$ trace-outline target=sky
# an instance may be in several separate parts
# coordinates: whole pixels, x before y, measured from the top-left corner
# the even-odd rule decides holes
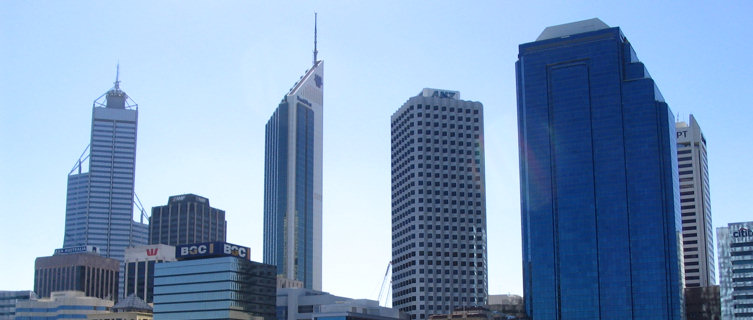
[[[479,101],[484,104],[489,292],[522,294],[521,248],[515,77],[518,44],[534,41],[544,27],[598,17],[609,25],[620,27],[657,83],[671,109],[683,120],[693,113],[707,138],[713,226],[753,219],[747,197],[753,190],[753,148],[742,148],[752,115],[753,51],[752,1],[730,1],[699,3],[680,1],[280,1],[4,1],[0,2],[0,204],[0,290],[33,290],[34,259],[62,246],[67,175],[89,142],[92,101],[112,87],[118,62],[122,89],[140,106],[135,191],[146,208],[165,205],[170,195],[194,193],[208,198],[212,206],[226,211],[229,242],[251,247],[253,260],[262,261],[264,125],[284,95],[312,64],[314,12],[318,12],[319,57],[324,63],[323,290],[343,297],[377,299],[391,255],[390,214],[390,115],[424,87],[461,91],[461,99]]]

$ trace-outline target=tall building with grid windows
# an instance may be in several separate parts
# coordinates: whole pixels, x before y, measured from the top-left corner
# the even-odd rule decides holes
[[[315,59],[314,64],[283,98],[266,125],[265,132],[265,166],[263,262],[277,266],[277,273],[279,277],[303,282],[306,289],[322,290],[322,232],[323,106],[323,61]]]
[[[739,320],[753,320],[753,221],[730,223],[725,227],[717,227],[717,233],[721,313],[722,319]]]
[[[210,206],[209,199],[193,194],[183,194],[169,197],[168,205],[153,207],[149,225],[149,244],[164,244],[173,246],[192,243],[222,241],[226,241],[226,235],[227,223],[225,217],[225,211]]]
[[[705,287],[716,284],[713,234],[710,201],[709,180],[706,145],[706,140],[694,116],[690,114],[689,123],[682,121],[676,123],[678,168],[682,222],[682,234],[684,258],[683,262],[686,287]]]
[[[123,262],[125,249],[130,246],[146,244],[148,239],[148,224],[133,221],[136,148],[138,116],[138,107],[120,87],[120,82],[116,77],[115,86],[93,102],[91,137],[90,143],[69,174],[67,190],[65,228],[63,247],[94,246],[101,255]],[[122,284],[122,268],[120,274]]]
[[[483,105],[478,102],[460,100],[460,92],[424,88],[418,95],[409,99],[391,116],[392,220],[392,306],[411,315],[411,319],[428,319],[431,314],[446,314],[459,307],[486,305],[487,299],[486,208],[483,130]]]
[[[527,314],[534,319],[684,319],[682,299],[680,206],[678,182],[675,119],[654,82],[619,28],[608,26],[597,18],[546,28],[535,41],[519,45],[519,59],[516,64],[517,86],[524,296]]]

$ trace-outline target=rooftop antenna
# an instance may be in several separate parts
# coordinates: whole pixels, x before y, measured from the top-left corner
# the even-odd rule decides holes
[[[116,69],[116,78],[114,83],[115,87],[115,89],[119,89],[119,82],[120,84],[119,77],[119,61],[118,61]]]
[[[314,38],[314,43],[313,60],[313,64],[315,65],[317,61],[317,53],[318,55],[317,46],[317,14],[315,11],[315,19]]]

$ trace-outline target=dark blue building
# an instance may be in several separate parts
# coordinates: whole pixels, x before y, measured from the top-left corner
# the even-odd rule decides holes
[[[524,290],[527,313],[534,319],[679,319],[683,317],[680,254],[680,219],[674,117],[650,76],[619,28],[611,28],[597,19],[546,28],[536,41],[519,46],[519,59],[516,64],[519,132]]]

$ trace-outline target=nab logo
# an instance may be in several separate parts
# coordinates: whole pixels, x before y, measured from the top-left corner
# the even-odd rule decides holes
[[[323,84],[323,80],[321,76],[317,75],[316,74],[314,78],[316,86],[316,87],[321,88],[322,88]]]
[[[157,255],[158,251],[158,248],[147,248],[146,250],[147,256],[153,256]]]

